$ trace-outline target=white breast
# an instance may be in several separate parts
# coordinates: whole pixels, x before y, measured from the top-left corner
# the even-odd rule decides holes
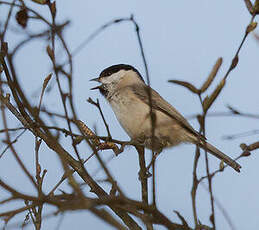
[[[146,104],[142,103],[141,103],[139,99],[133,96],[133,93],[126,89],[126,90],[122,92],[120,90],[120,92],[118,97],[118,93],[114,95],[110,98],[109,102],[118,120],[124,129],[131,138],[135,138],[137,137],[146,129],[150,122],[148,118],[149,110],[148,106]]]

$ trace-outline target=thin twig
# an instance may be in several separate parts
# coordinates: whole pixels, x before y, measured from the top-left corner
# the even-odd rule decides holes
[[[94,101],[89,97],[87,101],[91,104],[97,107],[100,113],[106,129],[107,133],[109,139],[112,139],[111,133],[110,132],[109,127],[106,121],[103,113],[98,99],[97,100],[96,102]]]

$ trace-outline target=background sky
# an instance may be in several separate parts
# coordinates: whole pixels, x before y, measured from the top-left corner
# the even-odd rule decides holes
[[[186,0],[176,1],[151,1],[143,0],[121,1],[113,0],[107,1],[57,0],[57,21],[62,22],[69,19],[71,23],[63,33],[69,44],[69,49],[74,50],[100,26],[115,18],[128,17],[133,13],[139,25],[149,69],[152,87],[187,117],[202,112],[197,98],[182,87],[168,83],[169,78],[188,81],[198,87],[202,85],[218,57],[223,57],[223,64],[215,81],[209,91],[210,93],[225,74],[240,43],[251,17],[242,0],[224,0],[210,1],[204,0],[190,1]],[[98,76],[103,69],[113,64],[124,63],[133,65],[146,77],[133,25],[126,22],[112,26],[101,33],[74,57],[74,79],[75,103],[79,118],[92,128],[96,126],[99,135],[107,135],[98,110],[86,102],[87,97],[99,98],[106,118],[110,126],[112,135],[115,139],[128,140],[129,138],[120,126],[107,102],[98,93],[89,90],[94,84],[88,80]],[[259,187],[258,176],[259,172],[257,150],[250,157],[241,159],[242,170],[240,174],[229,168],[214,178],[213,188],[215,198],[226,211],[236,229],[258,229],[259,225]],[[192,184],[192,173],[195,145],[182,145],[165,151],[157,160],[157,188],[158,206],[171,220],[178,221],[173,209],[179,211],[193,227],[193,221],[190,192]],[[258,95],[259,79],[258,74],[259,44],[251,33],[240,52],[238,66],[230,75],[223,91],[210,112],[219,112],[228,111],[225,105],[230,105],[244,112],[258,114]],[[258,134],[229,141],[222,138],[224,136],[258,129],[258,120],[231,116],[223,117],[209,117],[206,123],[208,140],[233,158],[241,154],[240,143],[252,143],[258,140]],[[45,51],[46,43],[35,41],[16,57],[20,78],[27,94],[37,105],[39,97],[38,91],[44,79],[51,70],[51,65]],[[140,189],[137,179],[138,175],[138,157],[133,148],[127,148],[125,152],[108,163],[109,168],[121,186],[131,198],[139,199]],[[6,154],[0,161],[0,173],[1,177],[21,190],[32,194],[32,188],[10,155]],[[76,225],[76,229],[110,229],[108,227],[86,211],[64,214],[60,229],[70,229]],[[41,155],[41,165],[48,170],[45,187],[46,191],[57,182],[61,174],[61,167],[55,155],[43,145]],[[198,212],[201,222],[209,224],[209,196],[206,183],[198,189]],[[32,158],[34,154],[32,137],[28,132],[16,145],[20,151],[27,167],[33,170]],[[57,88],[53,79],[51,92],[43,100],[44,105],[53,107],[53,111],[63,111],[58,97]],[[220,229],[231,229],[218,206],[216,204],[216,226]],[[43,229],[55,229],[58,219],[52,217],[43,222]],[[11,49],[21,34],[12,32],[6,37]],[[86,167],[92,172],[99,167],[93,158]],[[46,8],[36,4],[30,5],[45,15],[49,15]],[[210,156],[211,169],[217,169],[220,161]],[[0,5],[0,20],[4,19],[8,9]],[[204,157],[201,157],[199,168],[200,175],[204,175]],[[35,23],[29,22],[30,29],[36,31],[42,29]],[[108,158],[113,154],[108,151],[103,151],[104,158]],[[198,129],[196,120],[190,120],[191,125]],[[65,184],[60,187],[68,192],[70,188]],[[45,214],[55,210],[51,207],[46,209]],[[24,214],[19,216],[16,220],[24,219]],[[14,126],[19,123],[13,119]],[[96,178],[102,178],[101,172]],[[60,61],[63,54],[60,51]],[[12,21],[14,27],[16,21]]]

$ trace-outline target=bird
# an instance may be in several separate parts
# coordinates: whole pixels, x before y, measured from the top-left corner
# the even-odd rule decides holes
[[[131,65],[125,64],[116,64],[104,69],[97,78],[91,79],[91,81],[95,81],[102,84],[90,89],[92,90],[99,90],[109,103],[119,122],[131,139],[133,141],[143,145],[156,153],[160,153],[163,149],[175,146],[181,143],[192,143],[204,149],[219,159],[224,161],[228,165],[238,172],[240,172],[241,166],[234,160],[209,143],[207,141],[206,137],[197,132],[181,114],[156,91],[146,84],[139,71]]]

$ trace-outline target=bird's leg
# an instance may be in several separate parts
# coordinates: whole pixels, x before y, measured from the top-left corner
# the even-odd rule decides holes
[[[150,168],[155,161],[156,159],[160,153],[161,152],[156,152],[153,156],[151,161],[147,167],[148,168],[146,168],[148,172]]]

